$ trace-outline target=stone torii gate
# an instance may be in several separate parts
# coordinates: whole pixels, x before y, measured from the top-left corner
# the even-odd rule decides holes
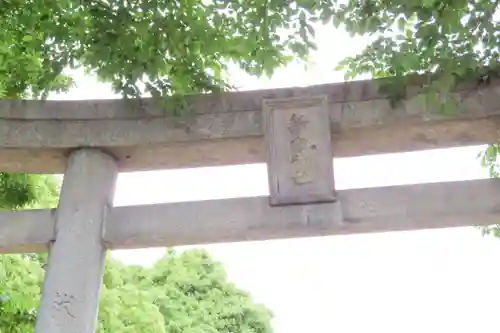
[[[494,179],[335,191],[332,158],[394,152],[497,142],[500,136],[500,85],[496,82],[479,90],[474,83],[465,83],[454,93],[460,102],[460,110],[452,116],[445,117],[415,99],[418,86],[409,86],[407,99],[394,109],[379,92],[380,81],[359,81],[308,87],[205,95],[188,98],[192,113],[183,117],[171,117],[149,100],[141,101],[106,100],[96,101],[0,101],[0,171],[16,172],[65,173],[59,207],[55,210],[27,210],[0,213],[0,253],[38,252],[51,249],[35,333],[94,333],[106,249],[136,248],[328,235],[493,224],[500,221],[500,182]],[[112,208],[112,200],[117,172],[251,163],[268,162],[270,196],[196,202],[172,203]]]

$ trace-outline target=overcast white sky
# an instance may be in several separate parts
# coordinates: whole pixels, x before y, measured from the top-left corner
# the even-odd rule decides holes
[[[275,312],[275,333],[330,333],[334,332],[351,333],[382,332],[386,333],[499,332],[498,311],[500,299],[500,264],[500,240],[484,238],[473,228],[333,237],[205,246],[227,269],[229,276],[236,284],[252,293],[256,300],[265,304]],[[123,174],[119,176],[115,205],[141,204],[264,195],[268,194],[265,164],[226,167],[191,169]],[[334,160],[337,189],[486,178],[487,173],[481,169],[476,156],[481,147],[464,148]],[[347,37],[345,33],[322,27],[317,34],[319,49],[307,70],[299,66],[292,66],[279,72],[270,80],[257,80],[235,72],[233,81],[243,89],[258,89],[274,87],[297,86],[342,81],[342,74],[331,71],[337,61],[362,49],[366,41]],[[56,98],[84,99],[113,97],[108,87],[89,78],[82,78],[73,92]],[[128,263],[150,264],[162,254],[161,248],[130,251],[116,251],[115,256]]]

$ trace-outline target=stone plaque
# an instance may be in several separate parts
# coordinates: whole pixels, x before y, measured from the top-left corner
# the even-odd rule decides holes
[[[335,200],[333,169],[333,160],[327,96],[305,96],[292,98],[263,100],[263,122],[268,152],[268,174],[271,197],[270,201],[272,205],[298,204],[324,202],[330,202]]]

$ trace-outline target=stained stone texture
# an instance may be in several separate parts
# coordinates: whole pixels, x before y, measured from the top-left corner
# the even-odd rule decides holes
[[[500,83],[494,81],[490,86],[479,89],[476,82],[466,82],[454,94],[460,109],[452,116],[444,116],[415,96],[420,89],[418,84],[407,87],[407,99],[394,109],[379,91],[380,79],[324,85],[194,96],[189,98],[190,114],[180,117],[169,116],[170,112],[158,107],[152,100],[134,101],[112,100],[88,101],[0,101],[0,170],[55,173],[64,171],[66,154],[73,149],[84,147],[98,147],[114,155],[118,160],[119,169],[124,171],[192,167],[265,162],[267,154],[264,139],[262,100],[309,96],[327,95],[328,112],[334,155],[340,157],[488,143],[500,139]]]
[[[270,206],[268,197],[241,198],[119,207],[114,208],[106,222],[103,238],[108,248],[119,249],[189,245],[302,237],[439,228],[496,224],[500,219],[500,179],[483,179],[477,180],[345,190],[337,191],[337,202],[331,203],[278,206]],[[47,243],[54,239],[54,215],[48,210],[40,210],[35,213],[28,211],[0,212],[0,253],[44,251]],[[73,259],[77,254],[68,249],[67,254]],[[13,228],[15,222],[21,222],[23,227]],[[74,268],[77,263],[70,261],[67,265]],[[100,257],[90,250],[90,255]],[[79,247],[83,251],[89,251],[84,247]],[[2,237],[5,231],[9,237]],[[70,273],[69,277],[73,278],[74,274]]]
[[[333,160],[328,111],[328,96],[306,97],[264,100],[263,104],[265,135],[268,152],[268,173],[270,193],[270,203],[274,205],[285,204],[297,204],[327,202],[334,201]]]
[[[99,295],[104,267],[105,245],[102,238],[106,221],[111,207],[117,173],[117,168],[114,159],[98,150],[82,149],[70,154],[63,184],[60,201],[55,220],[54,241],[50,248],[48,265],[35,329],[35,333],[95,333]],[[15,232],[14,227],[10,232]]]
[[[40,252],[47,251],[49,242],[54,241],[55,210],[38,209],[36,210],[10,211],[2,211],[0,214],[0,253],[19,253]]]

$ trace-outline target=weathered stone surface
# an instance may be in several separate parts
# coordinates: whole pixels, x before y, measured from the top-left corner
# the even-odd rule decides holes
[[[495,224],[500,220],[500,180],[494,179],[479,180],[345,190],[337,191],[338,202],[311,205],[269,206],[268,197],[242,198],[196,202],[162,204],[116,208],[106,229],[105,239],[114,248],[131,248],[258,240],[378,232],[413,230]]]
[[[112,206],[117,169],[114,159],[98,150],[83,149],[74,152],[70,155],[63,183],[59,205],[55,218],[53,242],[50,247],[48,265],[35,329],[35,333],[95,333],[99,295],[101,288],[106,247],[103,238],[105,221]],[[18,228],[12,228],[10,232],[15,233]]]
[[[322,85],[302,88],[291,88],[196,96],[189,98],[193,113],[182,117],[173,117],[150,101],[41,101],[0,101],[0,171],[63,172],[68,151],[83,147],[97,147],[107,151],[117,157],[120,170],[126,171],[264,162],[266,158],[261,104],[263,99],[275,99],[292,97],[326,95],[328,99],[328,112],[335,156],[342,157],[487,143],[500,140],[500,83],[494,82],[491,86],[479,89],[471,83],[465,84],[456,93],[460,110],[452,116],[443,116],[414,96],[415,87],[408,88],[410,98],[395,108],[378,92],[379,80]]]
[[[121,207],[114,208],[107,220],[104,231],[104,238],[108,246],[115,249],[186,245],[223,242],[229,242],[361,233],[411,230],[496,224],[500,219],[500,179],[486,179],[468,181],[345,190],[337,191],[338,202],[330,203],[270,207],[268,197],[243,198]],[[23,227],[8,229],[9,238],[0,236],[0,253],[24,251],[41,251],[46,248],[40,244],[46,244],[53,240],[54,221],[50,220],[51,211],[20,211],[12,213],[0,213],[0,231],[6,231],[2,226],[7,221],[20,221]],[[40,222],[32,216],[44,217]]]
[[[286,204],[297,204],[327,202],[335,201],[332,156],[328,108],[328,100],[326,96],[317,96],[311,97],[266,100],[263,101],[263,114],[268,156],[268,175],[270,191],[270,203],[275,205]]]
[[[47,251],[48,247],[49,241],[53,240],[54,234],[54,215],[55,211],[51,210],[26,210],[22,211],[4,212],[0,213],[0,253],[19,253],[40,252]]]

